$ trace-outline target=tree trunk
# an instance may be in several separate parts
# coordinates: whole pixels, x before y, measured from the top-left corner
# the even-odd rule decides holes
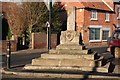
[[[29,32],[29,39],[30,37],[29,47],[31,50],[32,46],[32,34],[31,36],[32,32],[32,27],[30,25]]]

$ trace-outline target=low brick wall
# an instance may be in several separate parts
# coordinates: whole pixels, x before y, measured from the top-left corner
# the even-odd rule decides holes
[[[47,48],[47,34],[45,33],[32,33],[32,49],[38,49],[43,48]],[[51,47],[54,48],[56,47],[57,43],[57,34],[51,34]]]
[[[6,52],[7,48],[7,41],[6,40],[2,40],[1,42],[0,40],[0,48],[1,52]],[[12,40],[10,41],[11,45],[11,51],[13,52],[17,50],[17,44],[15,40]]]
[[[86,43],[85,46],[92,47],[97,47],[108,46],[107,42],[92,42],[90,43]]]

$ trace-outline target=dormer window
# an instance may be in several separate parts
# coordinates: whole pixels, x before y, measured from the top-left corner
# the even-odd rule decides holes
[[[108,22],[109,22],[109,13],[107,11],[105,14],[105,21]]]
[[[91,13],[91,20],[97,20],[97,11],[96,10],[92,10]]]

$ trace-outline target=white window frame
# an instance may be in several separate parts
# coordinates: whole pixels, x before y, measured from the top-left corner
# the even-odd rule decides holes
[[[102,37],[101,32],[102,26],[98,25],[90,25],[89,28],[99,28],[100,30],[100,39],[98,40],[89,40],[89,42],[100,42],[101,40],[101,35]],[[89,34],[90,34],[90,33],[89,32]],[[89,37],[90,37],[90,36],[89,35]]]
[[[97,10],[91,10],[91,19],[89,20],[97,20]]]
[[[120,19],[120,6],[118,6],[118,13],[117,11],[118,14],[117,19]]]
[[[108,22],[110,21],[110,15],[107,11],[105,14],[105,21]]]
[[[110,28],[102,28],[102,31],[109,31],[108,36],[109,38],[110,36]],[[106,41],[108,40],[103,40],[102,38],[102,41]],[[102,34],[103,36],[103,33]]]

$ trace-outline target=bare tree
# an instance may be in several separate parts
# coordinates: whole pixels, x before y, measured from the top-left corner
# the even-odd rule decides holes
[[[27,26],[28,28],[29,33],[30,43],[29,47],[31,47],[31,37],[32,29],[34,25],[39,24],[37,23],[41,20],[39,19],[42,18],[48,11],[44,3],[45,2],[23,2],[22,5],[22,10],[25,16],[25,22],[24,26]]]
[[[27,15],[25,17],[26,22],[26,26],[30,27],[29,28],[29,31],[31,35],[32,29],[32,27],[38,23],[41,17],[47,13],[48,11],[47,12],[46,7],[44,3],[45,2],[26,2],[22,3],[23,10],[25,14],[23,15]]]
[[[3,8],[5,5],[6,9],[5,8],[6,17],[7,17],[10,30],[11,32],[12,30],[12,33],[16,35],[21,36],[23,31],[25,28],[24,24],[25,18],[25,16],[20,6],[19,7],[16,3],[12,2],[7,2],[2,4],[4,5]]]
[[[10,28],[10,30],[14,33],[12,34],[20,35],[25,31],[27,30],[29,34],[30,40],[31,40],[31,35],[33,27],[36,26],[40,29],[40,28],[44,28],[45,26],[46,21],[50,20],[49,19],[49,16],[47,8],[44,2],[21,2],[20,4],[16,3],[9,3],[11,2],[7,3],[6,4],[7,7],[6,10],[8,21]],[[57,6],[56,4],[55,8],[56,7],[53,12],[54,12],[54,16],[52,22],[55,22],[51,25],[55,26],[51,28],[55,30],[53,31],[57,30],[57,32],[60,28],[58,27],[61,26],[61,22],[58,17],[59,17],[58,14],[59,10]],[[63,6],[59,7],[62,8],[62,7]],[[31,43],[31,41],[29,42]]]

